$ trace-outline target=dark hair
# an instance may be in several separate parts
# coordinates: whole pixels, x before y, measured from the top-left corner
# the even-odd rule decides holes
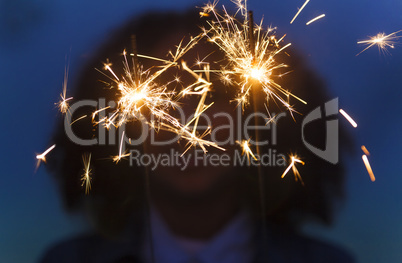
[[[294,113],[295,121],[291,118],[281,119],[277,129],[278,134],[282,134],[275,145],[277,152],[296,153],[302,157],[306,164],[297,166],[305,185],[295,181],[291,173],[282,179],[281,175],[286,167],[263,167],[263,175],[267,218],[270,222],[292,225],[304,219],[316,218],[326,223],[331,222],[334,203],[342,197],[343,171],[341,163],[334,165],[317,157],[303,146],[301,139],[301,116],[320,106],[329,99],[322,82],[306,65],[297,54],[282,53],[279,59],[289,66],[292,72],[286,77],[280,80],[280,84],[291,92],[307,101],[307,105],[297,104],[296,109],[302,114]],[[99,230],[106,233],[117,233],[126,225],[127,221],[144,202],[144,171],[140,168],[129,167],[128,162],[122,161],[116,164],[106,158],[117,154],[117,147],[106,145],[80,146],[67,139],[62,120],[55,129],[53,140],[57,147],[48,159],[48,166],[52,174],[56,177],[60,187],[65,206],[70,212],[88,208]],[[119,30],[107,36],[106,44],[102,46],[82,73],[74,92],[74,100],[96,99],[102,97],[112,101],[115,94],[99,80],[103,76],[94,69],[101,67],[106,58],[115,63],[121,61],[121,52],[132,47],[130,36],[136,35],[138,53],[162,56],[154,53],[154,49],[162,40],[167,46],[164,54],[184,36],[195,35],[201,31],[197,25],[202,23],[197,12],[187,12],[182,14],[172,13],[149,13],[131,21]],[[257,168],[250,167],[238,170],[243,175],[245,199],[258,215],[260,198],[258,190]],[[90,194],[86,197],[80,180],[83,170],[81,155],[86,152],[91,152],[93,173],[92,188]],[[308,126],[307,140],[314,145],[325,145],[325,121],[319,121]],[[96,135],[98,126],[94,126],[89,117],[71,126],[78,137],[90,139]],[[75,112],[73,119],[85,115],[90,116],[93,109],[83,108]],[[135,130],[138,124],[133,122],[128,124]],[[220,56],[219,52],[215,48],[216,56]],[[207,52],[215,49],[208,47]],[[341,130],[341,139],[345,137]],[[212,44],[203,43],[207,46]]]

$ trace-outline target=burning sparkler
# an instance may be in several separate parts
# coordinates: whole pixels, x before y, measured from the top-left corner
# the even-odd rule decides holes
[[[125,75],[119,78],[112,68],[111,63],[105,63],[105,69],[111,73],[113,78],[110,77],[117,85],[120,97],[118,103],[118,107],[109,118],[105,117],[96,123],[104,123],[108,128],[111,124],[117,127],[132,120],[146,120],[144,113],[147,111],[157,119],[151,122],[146,121],[152,128],[166,130],[177,134],[180,138],[188,141],[186,151],[193,146],[198,146],[206,153],[206,147],[210,146],[225,150],[213,142],[208,141],[203,138],[210,133],[210,128],[200,135],[196,131],[200,115],[214,103],[207,105],[204,104],[209,88],[212,84],[208,81],[209,77],[208,69],[209,65],[204,67],[206,79],[198,75],[182,62],[182,68],[197,78],[195,83],[185,88],[178,96],[193,95],[202,95],[193,118],[190,122],[184,125],[179,122],[176,118],[169,114],[169,110],[180,106],[176,101],[177,92],[167,87],[172,83],[180,81],[177,76],[171,81],[165,84],[161,84],[157,83],[157,79],[166,71],[172,67],[178,65],[177,61],[189,50],[193,47],[202,36],[201,34],[190,39],[188,43],[184,45],[182,41],[178,46],[175,52],[169,53],[172,58],[170,61],[143,55],[129,54],[135,58],[132,69],[129,65],[126,51],[123,52],[124,60],[124,69]],[[145,70],[138,64],[135,63],[136,57],[140,57],[163,62],[158,71],[151,73],[152,68]],[[112,159],[117,162],[123,157],[128,155],[120,153]],[[99,111],[108,109],[106,108],[94,112],[93,119]],[[191,123],[194,123],[193,129],[188,128]]]
[[[369,45],[355,56],[357,56],[373,46],[377,44],[379,51],[383,51],[384,53],[388,52],[387,48],[394,48],[395,40],[401,37],[402,37],[397,35],[400,32],[402,32],[402,30],[400,30],[387,35],[384,33],[379,33],[375,36],[370,37],[368,38],[370,39],[357,42],[358,44],[362,44]]]
[[[250,90],[260,87],[265,94],[267,103],[271,98],[278,101],[290,111],[294,111],[288,102],[288,98],[292,96],[304,103],[304,101],[287,91],[274,81],[276,71],[287,67],[285,64],[276,62],[276,56],[292,44],[289,43],[281,48],[280,44],[283,40],[284,36],[278,40],[274,34],[275,28],[263,29],[262,20],[259,25],[254,25],[252,17],[247,11],[247,7],[244,1],[239,0],[235,2],[238,8],[236,13],[241,13],[243,17],[243,23],[236,20],[235,16],[230,16],[224,7],[224,14],[220,15],[215,9],[216,3],[206,5],[202,12],[212,13],[216,21],[208,21],[209,28],[204,30],[204,34],[223,51],[228,61],[227,65],[218,70],[210,70],[219,74],[226,83],[230,82],[236,85],[239,89],[238,95],[235,101],[244,108],[249,102]],[[240,82],[234,80],[236,76],[240,78]]]
[[[124,50],[124,68],[125,76],[121,76],[122,80],[117,76],[111,67],[110,63],[105,64],[105,70],[108,70],[113,76],[112,80],[116,83],[120,97],[118,103],[118,107],[111,117],[104,119],[104,121],[117,127],[133,119],[142,119],[144,110],[148,110],[157,118],[169,121],[172,117],[165,110],[170,107],[176,107],[177,105],[173,99],[174,92],[167,91],[167,87],[170,83],[163,85],[159,85],[155,82],[156,78],[169,68],[175,64],[175,62],[171,62],[153,74],[150,73],[150,69],[144,71],[142,68],[135,64],[132,70],[128,63],[126,52]]]

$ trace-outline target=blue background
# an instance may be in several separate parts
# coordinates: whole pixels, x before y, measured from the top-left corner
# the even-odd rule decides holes
[[[375,47],[355,57],[364,48],[355,42],[384,31],[390,33],[402,29],[402,0],[311,1],[291,26],[290,21],[304,0],[249,0],[249,9],[253,9],[256,22],[264,15],[264,24],[278,27],[279,31],[287,33],[286,39],[307,57],[311,66],[324,78],[334,97],[340,97],[340,106],[352,115],[359,125],[355,130],[341,117],[340,121],[356,138],[356,152],[348,158],[347,202],[343,206],[333,227],[307,226],[304,231],[340,244],[354,252],[359,262],[371,263],[386,262],[402,262],[402,220],[401,175],[402,124],[400,115],[402,111],[402,45],[390,50],[391,55],[381,55]],[[203,5],[198,1],[175,0],[169,1],[99,0],[95,1],[1,0],[0,5],[0,116],[1,130],[0,233],[0,262],[35,262],[43,252],[52,242],[82,231],[86,227],[84,217],[67,215],[62,209],[55,185],[42,166],[35,174],[35,153],[40,153],[50,146],[48,140],[56,119],[60,115],[55,106],[62,88],[66,55],[70,56],[70,83],[74,81],[88,55],[96,49],[106,33],[122,24],[127,18],[147,10],[183,10]],[[371,153],[370,159],[377,179],[376,183],[371,182],[361,160],[360,144],[365,144]],[[325,18],[306,27],[305,22],[324,12]],[[229,5],[228,0],[220,3]]]

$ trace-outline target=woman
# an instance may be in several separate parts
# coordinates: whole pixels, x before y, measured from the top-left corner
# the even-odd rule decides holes
[[[304,147],[301,140],[301,114],[294,113],[295,122],[288,112],[278,114],[262,133],[249,132],[249,138],[259,137],[259,141],[267,143],[258,147],[259,157],[266,156],[267,164],[248,165],[254,160],[245,161],[238,152],[239,146],[237,140],[230,140],[222,146],[226,151],[213,147],[208,147],[208,153],[200,156],[199,148],[193,147],[182,156],[187,147],[185,139],[160,146],[147,135],[143,142],[126,149],[132,154],[116,164],[109,157],[117,154],[121,139],[113,129],[104,131],[101,124],[94,126],[91,118],[85,118],[72,125],[68,133],[62,123],[56,128],[54,140],[58,147],[48,161],[50,171],[58,180],[67,211],[88,212],[95,229],[92,233],[63,242],[55,246],[46,253],[41,262],[203,262],[354,262],[344,250],[299,234],[300,225],[307,221],[318,220],[326,224],[331,223],[333,206],[342,196],[343,173],[341,164],[333,165],[317,157]],[[164,59],[169,50],[180,42],[183,36],[198,35],[200,30],[197,26],[203,23],[196,12],[181,14],[152,13],[130,22],[116,33],[110,36],[83,73],[73,97],[75,101],[89,100],[108,103],[117,99],[116,88],[99,81],[103,76],[93,69],[102,67],[100,60],[109,59],[117,76],[124,76],[124,72],[118,70],[123,49]],[[308,102],[307,105],[298,104],[295,109],[305,115],[328,100],[323,85],[296,55],[282,52],[276,59],[288,65],[292,73],[277,82]],[[213,87],[204,105],[215,104],[204,113],[213,121],[212,129],[226,125],[243,128],[245,118],[239,117],[232,101],[236,96],[233,87],[221,84],[215,76],[211,76]],[[211,68],[218,68],[226,63],[223,53],[204,38],[182,58],[192,65],[194,58],[205,58]],[[298,168],[303,181],[295,181],[291,174],[280,178],[287,166],[284,160],[290,152],[300,154],[307,164]],[[92,188],[86,197],[81,184],[82,168],[81,155],[91,152]],[[319,121],[305,129],[306,138],[312,145],[322,145],[325,141],[325,121]],[[258,106],[248,106],[239,116],[247,116],[256,112],[267,114],[262,96],[255,94],[253,102]],[[189,96],[181,100],[180,108],[186,117],[194,112],[199,100],[198,96]],[[142,138],[142,121],[128,122],[125,128],[125,135],[130,138]],[[171,156],[172,163],[164,165],[147,162],[140,156],[148,156],[151,161],[154,156]],[[195,81],[193,75],[183,73],[174,90],[180,90]],[[93,106],[74,108],[73,119],[84,115],[91,116],[94,110]],[[230,127],[215,133],[215,138],[221,142],[234,136]],[[207,156],[224,156],[237,159],[236,163],[231,161],[218,165]],[[156,135],[158,142],[166,142],[174,137],[171,133],[162,129]],[[97,141],[88,146],[78,144],[71,140],[71,134],[76,138]],[[155,61],[138,58],[144,70],[153,66]],[[180,72],[180,67],[172,67],[167,75],[172,76]],[[267,121],[259,117],[253,125],[265,125]],[[215,117],[223,112],[229,113],[228,119]],[[145,110],[142,114],[149,120],[151,114]],[[208,123],[201,117],[199,127]],[[281,110],[270,105],[270,112]],[[161,77],[160,81],[169,82],[169,78]],[[133,45],[132,35],[137,39]]]

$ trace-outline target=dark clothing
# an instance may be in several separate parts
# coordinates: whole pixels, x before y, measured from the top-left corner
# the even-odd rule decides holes
[[[335,246],[307,237],[300,235],[293,231],[284,231],[276,229],[274,230],[270,229],[268,234],[265,239],[260,231],[256,236],[256,254],[255,259],[252,263],[264,263],[268,262],[277,263],[351,263],[356,261],[345,251]],[[77,263],[142,263],[142,246],[138,239],[122,241],[114,241],[103,238],[97,235],[83,235],[60,243],[51,248],[42,259],[40,263],[68,263],[72,262]]]

